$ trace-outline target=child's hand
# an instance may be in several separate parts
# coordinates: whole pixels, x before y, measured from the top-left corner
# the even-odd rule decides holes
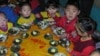
[[[35,14],[36,19],[37,18],[41,18],[40,14],[36,13],[38,14]]]
[[[57,27],[54,25],[52,25],[51,28],[54,32],[54,29]]]
[[[63,34],[59,36],[62,38],[66,38],[67,37],[67,33],[63,33]]]
[[[33,25],[33,22],[30,22],[29,24],[30,26]]]
[[[66,48],[67,52],[71,53],[69,52],[73,51],[68,47]]]

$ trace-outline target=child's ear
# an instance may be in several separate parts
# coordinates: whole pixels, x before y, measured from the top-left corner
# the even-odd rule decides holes
[[[80,9],[78,12],[78,16],[80,13]]]

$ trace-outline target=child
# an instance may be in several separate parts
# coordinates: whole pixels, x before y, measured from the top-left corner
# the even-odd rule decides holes
[[[58,3],[57,3],[54,1],[48,1],[46,5],[46,11],[40,12],[40,18],[42,18],[44,20],[52,21],[58,17],[60,17],[60,15],[61,14],[57,13],[58,9]],[[38,18],[39,18],[39,17],[38,16]]]
[[[65,34],[66,36],[64,37],[66,37],[74,43],[75,42],[79,39],[79,35],[78,37],[75,27],[76,22],[78,18],[78,16],[80,12],[78,3],[74,2],[68,2],[65,7],[65,16],[61,17],[60,19],[56,20],[56,26],[64,28],[67,34]]]
[[[81,19],[80,17],[76,25],[76,29],[79,35],[81,36],[79,40],[78,39],[76,43],[74,43],[74,47],[73,50],[70,50],[70,48],[67,48],[67,50],[71,55],[72,56],[89,56],[89,55],[95,48],[95,42],[93,40],[91,35],[92,35],[96,28],[96,24],[95,21],[94,21],[89,17],[82,17]]]
[[[19,25],[27,24],[32,25],[35,19],[34,13],[33,15],[31,12],[31,7],[29,3],[25,2],[23,2],[22,4],[21,2],[20,8],[21,6],[20,10],[21,8],[20,12],[20,16],[17,22]]]
[[[8,5],[8,0],[0,0],[0,11],[4,12],[8,20],[9,21],[15,23],[17,22],[17,16],[14,12],[14,10],[10,7]]]
[[[4,13],[2,12],[0,12],[0,34],[6,34],[7,33],[9,29],[13,27],[13,24],[7,21],[7,19]]]
[[[93,51],[92,52],[90,55],[91,56],[100,56],[100,49],[97,49]]]

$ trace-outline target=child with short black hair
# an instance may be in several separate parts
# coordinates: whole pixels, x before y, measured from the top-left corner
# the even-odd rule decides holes
[[[32,9],[31,11],[31,7],[29,3],[25,2],[24,2],[20,4],[20,16],[17,22],[19,25],[27,24],[32,25],[34,22],[35,18],[34,14],[31,13]]]
[[[45,11],[40,12],[40,14],[38,18],[42,18],[43,20],[54,21],[54,19],[58,18],[59,16],[60,18],[60,14],[56,11],[58,11],[59,4],[54,1],[50,0],[49,0],[46,5],[45,9],[47,10]]]
[[[78,19],[78,16],[80,12],[78,3],[74,2],[70,2],[70,0],[66,5],[64,11],[65,9],[65,15],[60,18],[57,20],[56,21],[56,26],[64,28],[66,32],[63,36],[63,37],[66,37],[67,38],[74,43],[74,42],[78,42],[76,41],[78,40],[80,36],[77,34],[76,30],[75,25]],[[65,35],[66,36],[64,36],[64,35]],[[62,36],[61,36],[61,37],[62,37]]]
[[[9,23],[6,16],[3,12],[0,12],[0,34],[7,34],[9,29],[13,27],[13,25],[10,21]]]

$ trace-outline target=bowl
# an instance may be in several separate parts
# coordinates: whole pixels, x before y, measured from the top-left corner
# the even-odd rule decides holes
[[[58,43],[63,47],[67,47],[71,45],[70,41],[66,38],[63,38],[59,39]]]
[[[58,35],[63,35],[65,32],[65,30],[61,27],[55,27],[57,28],[53,29],[53,31],[56,35],[60,36]]]
[[[0,34],[0,40],[1,42],[5,42],[7,38],[7,35],[3,34]]]
[[[24,31],[28,31],[26,30],[30,29],[30,25],[28,24],[22,24],[20,27],[21,30]]]
[[[44,36],[45,39],[49,40],[53,39],[53,38],[52,34],[48,33],[47,32]]]
[[[65,54],[60,52],[61,53],[57,53],[53,55],[55,56],[67,56]]]
[[[46,21],[39,21],[41,22],[37,22],[39,23],[37,24],[40,29],[45,30],[47,27],[48,29],[49,23]]]
[[[22,39],[18,38],[17,38],[12,42],[17,45],[22,43]]]
[[[39,31],[35,30],[34,29],[31,33],[32,36],[36,36],[39,35]]]
[[[12,52],[10,56],[19,56],[21,55],[17,52],[14,52],[13,54]]]
[[[58,53],[58,49],[55,47],[51,47],[48,49],[48,53],[53,54]]]
[[[55,40],[50,40],[49,44],[52,46],[57,46],[58,44],[59,43]]]
[[[18,52],[20,50],[20,46],[18,45],[14,45],[16,44],[12,45],[11,50],[13,52]]]
[[[0,56],[5,56],[7,53],[7,48],[3,46],[0,46]]]
[[[20,28],[16,27],[12,27],[14,28],[10,28],[8,31],[8,33],[13,34],[11,35],[16,35],[20,32]]]
[[[22,37],[24,39],[29,37],[29,34],[27,33],[22,33],[21,35],[21,39]]]

